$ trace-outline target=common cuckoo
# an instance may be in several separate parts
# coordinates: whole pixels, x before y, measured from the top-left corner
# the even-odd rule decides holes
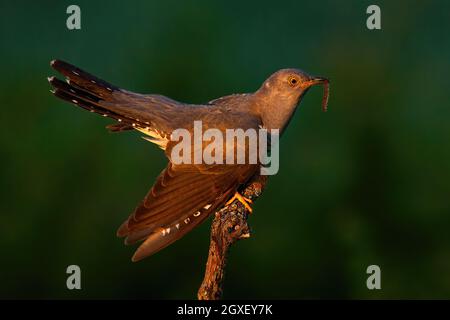
[[[327,78],[313,77],[298,69],[283,69],[276,72],[266,79],[260,88],[253,93],[235,94],[222,97],[201,105],[197,105],[182,103],[161,95],[133,93],[110,84],[68,63],[58,60],[53,60],[50,65],[65,77],[66,82],[50,76],[48,80],[53,87],[52,93],[59,98],[87,110],[115,120],[114,124],[107,126],[110,131],[117,132],[136,130],[144,134],[146,139],[163,149],[168,159],[167,167],[160,173],[151,189],[129,217],[118,229],[117,235],[125,238],[125,244],[131,244],[143,241],[133,256],[133,262],[142,259],[166,247],[186,234],[212,214],[234,199],[241,201],[251,213],[251,202],[238,193],[247,185],[259,177],[261,164],[208,164],[204,163],[182,164],[174,164],[171,158],[171,151],[175,144],[170,135],[177,129],[182,128],[192,131],[194,121],[201,120],[204,127],[218,129],[224,131],[230,128],[253,129],[264,128],[268,130],[278,129],[281,134],[288,124],[302,98],[311,86],[318,84],[324,84],[323,110],[326,110],[328,98],[328,82]]]

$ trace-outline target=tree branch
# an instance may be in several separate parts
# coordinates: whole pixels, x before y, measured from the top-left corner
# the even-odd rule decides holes
[[[232,244],[241,239],[245,239],[250,237],[250,228],[247,223],[247,218],[249,213],[245,206],[236,199],[234,202],[215,213],[215,217],[212,223],[211,230],[209,253],[204,277],[203,281],[198,291],[197,296],[199,300],[216,300],[221,298],[224,273],[227,261],[228,250]],[[254,201],[260,196],[267,180],[267,176],[260,176],[247,186],[241,194],[245,197]]]

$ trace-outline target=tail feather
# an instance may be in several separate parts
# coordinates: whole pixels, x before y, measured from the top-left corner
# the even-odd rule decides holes
[[[107,126],[105,127],[111,132],[120,132],[129,130],[133,130],[134,128],[132,125],[128,124],[119,123],[115,123]]]
[[[70,82],[70,79],[67,83],[54,77],[49,77],[48,80],[50,84],[54,87],[53,93],[58,97],[64,100],[75,104],[89,111],[97,113],[117,120],[119,123],[112,124],[107,126],[107,129],[113,132],[119,132],[129,130],[133,130],[134,128],[132,124],[133,120],[122,116],[114,112],[112,112],[100,106],[99,102],[101,98],[90,92],[86,91],[82,88]]]
[[[98,105],[95,99],[88,93],[71,86],[60,80],[53,77],[49,78],[49,82],[54,86],[53,94],[59,98],[66,101],[74,104],[82,108],[91,112],[94,112],[103,116],[111,118],[121,122],[125,123],[127,127],[132,126],[133,120],[129,119],[109,110]]]
[[[83,99],[87,101],[91,101],[93,103],[98,104],[101,99],[102,101],[102,98],[96,95],[94,92],[86,90],[81,87],[76,85],[68,80],[67,82],[62,81],[53,76],[48,78],[49,83],[56,89],[60,90],[65,91],[69,94],[76,96],[81,99]]]
[[[136,123],[135,119],[131,119],[106,108],[99,103],[103,100],[99,94],[99,90],[90,90],[89,88],[74,84],[70,79],[66,82],[60,80],[55,77],[49,77],[48,80],[54,89],[52,93],[59,98],[68,102],[76,105],[91,112],[94,112],[105,117],[109,117],[123,123],[128,127],[133,127],[132,123]]]
[[[109,95],[113,92],[121,89],[82,70],[66,62],[59,60],[52,60],[50,64],[54,69],[62,74],[69,79],[69,82],[72,86],[72,82],[74,82],[76,86],[83,88],[88,91],[97,95],[100,97]]]
[[[47,79],[54,89],[52,93],[59,98],[87,110],[116,120],[119,122],[106,127],[112,132],[117,132],[136,129],[155,139],[149,140],[163,148],[165,147],[167,138],[170,134],[171,130],[169,118],[167,114],[180,104],[163,96],[151,95],[143,95],[123,90],[80,69],[68,63],[58,60],[54,60],[50,63],[52,67],[66,77],[66,82],[53,77]]]

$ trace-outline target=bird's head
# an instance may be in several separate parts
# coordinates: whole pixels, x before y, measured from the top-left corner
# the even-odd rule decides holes
[[[267,123],[266,126],[274,128],[278,128],[282,130],[287,124],[300,101],[304,95],[313,85],[324,84],[324,95],[322,103],[323,112],[327,110],[328,94],[328,88],[329,80],[321,77],[314,77],[298,69],[281,69],[273,74],[266,80],[255,94],[262,103],[260,104],[261,112]]]

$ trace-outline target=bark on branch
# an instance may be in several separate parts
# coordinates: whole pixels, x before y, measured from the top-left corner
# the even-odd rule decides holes
[[[238,240],[249,238],[251,235],[250,227],[248,226],[247,219],[249,213],[245,206],[236,199],[234,202],[215,213],[211,228],[210,245],[208,258],[204,278],[197,294],[198,300],[216,300],[221,298],[222,294],[222,288],[229,247]],[[248,185],[241,194],[245,197],[254,201],[260,196],[265,185],[266,180],[266,176],[260,176],[258,179]]]

